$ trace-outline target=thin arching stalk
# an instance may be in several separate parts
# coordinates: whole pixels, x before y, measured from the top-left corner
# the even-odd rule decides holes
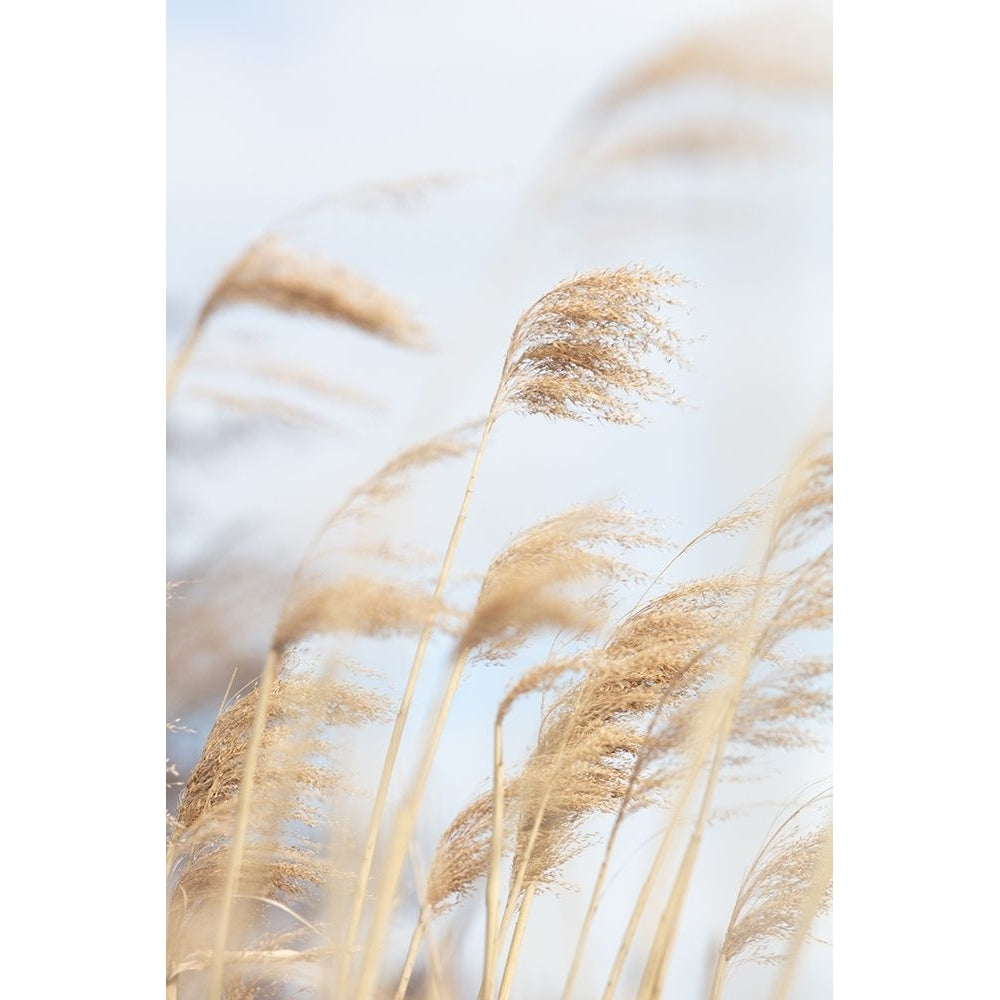
[[[621,828],[638,772],[634,770],[625,796],[617,814],[605,846],[597,877],[593,888],[583,924],[577,938],[576,946],[570,968],[565,982],[561,1000],[570,1000],[576,983],[590,929],[598,908],[600,897],[610,866],[610,861],[618,833]]]
[[[713,798],[715,786],[724,756],[725,736],[720,734],[712,767],[707,781],[694,831],[690,839],[672,888],[670,896],[661,918],[640,987],[639,1000],[654,1000],[662,991],[664,973],[669,964],[681,912],[694,868]]]
[[[548,291],[521,316],[512,335],[432,601],[439,603],[469,507],[477,472],[492,428],[503,406],[565,419],[599,419],[628,424],[641,421],[635,399],[672,398],[672,391],[665,381],[647,370],[637,358],[652,349],[670,358],[677,352],[673,334],[655,319],[654,307],[660,287],[678,284],[678,277],[637,267],[579,276]],[[390,782],[412,694],[437,617],[431,613],[421,636],[387,753],[366,844],[347,933],[347,944],[336,993],[343,997],[350,977],[350,958],[362,918],[364,900]],[[402,845],[390,844],[389,863],[379,889],[372,932],[364,952],[360,988],[354,994],[365,1000],[374,986],[377,964],[401,867]],[[414,822],[405,806],[396,827],[397,833]],[[424,769],[428,770],[436,745],[436,736],[430,743]],[[419,783],[411,800],[418,805],[423,791]],[[448,684],[458,684],[460,666]],[[439,712],[441,726],[446,713]]]
[[[209,982],[209,1000],[221,1000],[222,994],[226,944],[229,932],[237,881],[242,863],[249,822],[254,779],[272,690],[277,671],[278,654],[272,649],[269,653],[259,687],[253,726],[247,746],[237,805],[233,836],[229,853],[225,885],[219,915]]]
[[[367,887],[388,793],[403,734],[428,644],[434,629],[436,618],[432,615],[427,621],[420,637],[383,763],[360,867],[345,942],[345,950],[336,986],[335,998],[346,996],[352,955],[363,913]],[[495,422],[496,396],[489,416],[485,421],[479,445],[472,464],[461,508],[454,525],[435,588],[432,600],[436,607],[440,602],[467,515],[479,468],[489,435]]]
[[[493,824],[486,887],[486,922],[483,978],[479,993],[480,1000],[484,1000],[492,996],[496,972],[497,954],[496,936],[499,917],[499,890],[501,875],[503,844],[504,771],[502,735],[502,718],[497,716],[494,726],[493,794]]]
[[[566,281],[539,298],[519,319],[511,338],[435,590],[433,604],[440,601],[469,507],[478,469],[493,426],[503,406],[569,419],[595,418],[624,424],[640,422],[635,399],[670,398],[673,394],[666,382],[646,369],[637,356],[654,349],[670,358],[675,352],[674,336],[653,315],[658,288],[679,283],[678,277],[642,268],[625,268],[610,272],[597,272]],[[388,791],[412,695],[437,616],[431,612],[421,637],[387,752],[366,843],[346,937],[345,955],[336,987],[337,995],[344,996],[350,976],[350,959],[361,922],[367,885]],[[381,878],[372,930],[364,954],[359,990],[354,995],[366,1000],[372,989],[405,848],[399,832],[412,826],[411,808],[405,805],[397,822],[385,876]],[[434,735],[428,745],[423,771],[429,771],[438,738]],[[410,799],[414,810],[423,794],[420,778]],[[462,667],[456,662],[448,687],[457,686]],[[447,710],[439,712],[434,731],[442,727]]]
[[[690,795],[696,783],[698,768],[689,764],[689,774],[678,801],[674,807],[671,819],[663,836],[658,850],[631,914],[604,991],[601,1000],[612,1000],[615,994],[624,968],[625,962],[637,932],[640,921],[664,866],[675,834],[679,826]]]
[[[392,911],[396,889],[423,796],[450,709],[469,655],[468,650],[462,649],[454,659],[445,689],[438,702],[438,708],[431,732],[426,742],[419,772],[408,796],[397,816],[376,901],[376,908],[365,949],[360,982],[356,993],[358,997],[366,997],[373,988],[384,941]]]
[[[636,760],[626,789],[605,845],[598,872],[581,929],[577,937],[574,953],[561,996],[561,1000],[571,1000],[575,987],[590,931],[598,909],[600,899],[610,867],[610,860],[642,767],[645,762],[645,757]],[[658,582],[662,580],[678,560],[703,540],[720,529],[720,525],[727,523],[731,526],[742,510],[747,510],[747,501],[729,512],[690,540],[668,560],[666,564],[645,589],[628,614],[633,613],[642,605]],[[666,705],[669,692],[665,691],[647,726],[646,737],[650,737]],[[709,653],[706,648],[685,666],[693,666],[700,657]]]
[[[560,1000],[571,1000],[591,927],[599,906],[600,899],[610,868],[610,860],[642,769],[648,759],[644,756],[635,761],[627,786],[605,845],[601,861],[581,930],[578,935],[574,954]],[[648,724],[645,735],[649,740],[667,703],[669,691],[665,691]],[[687,667],[692,666],[707,653],[706,649],[701,651],[687,663]],[[630,944],[631,935],[627,935],[626,939]],[[659,865],[654,865],[654,870],[658,870]],[[624,962],[624,951],[620,956]]]
[[[755,636],[757,619],[764,599],[768,571],[780,546],[779,537],[782,525],[777,520],[773,526],[761,563],[747,620],[744,626],[742,646],[735,662],[736,670],[716,727],[711,727],[718,740],[716,752],[703,796],[702,805],[669,900],[660,920],[654,945],[646,965],[640,990],[641,1000],[655,1000],[661,990],[687,889],[701,843],[721,769],[725,746],[729,738],[742,692],[752,668],[757,650]],[[790,499],[787,493],[789,486],[787,480],[779,498],[778,511]],[[697,762],[695,774],[703,766],[709,745],[706,741]]]
[[[709,996],[709,1000],[720,1000],[721,997],[728,965],[724,955],[720,954],[714,970]]]
[[[405,995],[409,984],[423,937],[428,924],[432,918],[431,908],[425,905],[421,910],[420,917],[414,929],[399,982],[393,1000],[404,1000]]]
[[[534,896],[537,884],[531,881],[525,890],[511,944],[509,950],[498,994],[498,1000],[507,1000],[511,989],[524,934],[527,924],[527,918]]]
[[[752,632],[763,590],[763,569],[745,630],[746,640],[744,649],[739,661],[740,671],[726,702],[721,719],[713,729],[717,736],[717,749],[705,787],[701,807],[667,905],[663,911],[641,984],[640,998],[651,1000],[659,995],[687,889],[700,846],[722,764],[724,749],[729,736],[741,692],[753,661]],[[709,744],[706,740],[691,773],[696,775],[704,764]],[[769,560],[765,559],[764,568]]]
[[[540,804],[536,810],[534,822],[521,858],[521,862],[512,880],[505,905],[499,931],[496,936],[493,954],[493,968],[495,969],[499,956],[499,951],[510,929],[510,925],[522,890],[527,900],[529,891],[533,897],[536,885],[535,881],[530,881],[525,888],[525,877],[538,837],[551,794],[552,782],[548,782]],[[560,759],[567,748],[572,727],[566,726],[566,733],[555,759]],[[523,903],[518,920],[519,926],[527,919]],[[574,710],[574,716],[582,701],[582,691]],[[508,966],[513,945],[508,952]],[[505,966],[505,978],[509,975]]]
[[[423,939],[434,917],[433,908],[425,901],[413,932],[395,995],[393,1000],[404,1000]],[[409,847],[411,860],[417,880],[424,885],[424,897],[426,901],[426,875],[414,845],[410,843]],[[429,963],[432,970],[432,976],[436,979],[441,979],[441,971],[439,957],[433,944],[433,940],[428,936]]]

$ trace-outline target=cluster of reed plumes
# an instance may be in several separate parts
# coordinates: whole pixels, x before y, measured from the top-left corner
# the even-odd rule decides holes
[[[609,503],[578,505],[521,530],[486,568],[471,607],[450,599],[448,585],[484,451],[505,415],[639,425],[648,405],[677,402],[668,372],[683,361],[683,342],[667,320],[680,279],[667,271],[630,266],[573,277],[547,292],[525,311],[513,329],[492,402],[483,418],[411,447],[350,493],[325,524],[321,538],[346,534],[403,495],[416,476],[439,462],[469,462],[467,485],[431,585],[408,581],[397,554],[375,545],[369,555],[381,570],[332,576],[304,560],[285,602],[260,679],[225,702],[183,790],[168,835],[167,996],[223,998],[310,995],[361,999],[472,995],[434,936],[435,923],[457,907],[485,907],[478,1000],[510,998],[535,897],[565,883],[565,867],[588,843],[587,824],[600,815],[609,819],[572,954],[566,955],[563,998],[622,996],[625,963],[640,957],[642,1000],[661,996],[696,861],[720,780],[742,774],[758,752],[809,744],[829,706],[829,659],[796,651],[803,634],[827,629],[830,620],[832,467],[828,436],[813,438],[778,486],[743,501],[670,556],[651,582],[637,567],[636,554],[667,549],[657,523]],[[782,962],[776,995],[785,996],[814,919],[830,901],[831,829],[827,819],[806,826],[804,806],[751,859],[717,958],[710,997],[722,996],[728,970],[743,960]],[[169,373],[168,400],[181,383],[208,318],[229,303],[245,302],[328,317],[404,346],[420,345],[420,329],[393,299],[348,273],[264,240],[235,263],[215,287]],[[490,786],[444,828],[429,864],[420,859],[415,836],[432,769],[460,681],[471,663],[513,663],[531,655],[535,664],[515,677],[493,715]],[[642,810],[662,816],[659,844],[603,983],[583,985],[579,976],[624,824]],[[366,828],[358,835],[340,804],[357,791],[337,768],[338,748],[357,729],[393,721]],[[761,538],[759,562],[743,571],[678,581],[685,553],[709,538],[748,531]],[[414,655],[398,702],[377,694],[351,653],[352,642],[410,636]],[[432,718],[408,783],[400,783],[400,750],[435,635],[449,640]],[[533,697],[544,705],[534,749],[513,768],[505,758],[504,727],[516,703]],[[413,906],[403,891],[409,863],[417,873],[421,895],[406,953],[389,945],[393,929]],[[643,582],[647,589],[631,608],[621,608],[621,595]]]

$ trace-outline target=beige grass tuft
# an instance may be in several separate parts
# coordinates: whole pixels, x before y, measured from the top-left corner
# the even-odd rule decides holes
[[[549,518],[523,531],[489,564],[474,611],[460,642],[480,659],[495,661],[511,657],[537,627],[548,626],[568,630],[573,634],[595,630],[603,624],[608,609],[592,591],[601,583],[617,583],[638,578],[635,570],[617,553],[661,543],[646,520],[602,504],[574,508]]]
[[[682,285],[682,278],[669,272],[634,265],[611,270],[588,273],[563,282],[544,295],[520,317],[513,334],[503,373],[501,402],[514,409],[561,419],[583,420],[592,419],[621,424],[643,423],[639,402],[655,399],[680,402],[668,381],[648,368],[651,355],[659,355],[661,360],[681,362],[680,339],[660,314],[661,306],[680,304],[664,290]]]
[[[222,276],[210,294],[198,317],[197,325],[202,326],[223,307],[246,304],[261,305],[285,312],[304,314],[347,323],[390,342],[410,347],[425,347],[428,343],[426,333],[403,306],[388,294],[343,266],[333,264],[319,257],[303,254],[276,237],[267,236],[252,245]]]
[[[252,245],[229,267],[216,284],[199,313],[194,325],[172,361],[167,380],[168,402],[210,318],[226,306],[253,304],[293,314],[309,315],[348,324],[394,344],[417,348],[428,347],[428,337],[423,328],[397,300],[370,282],[342,266],[299,252],[274,236],[265,236]]]
[[[726,973],[739,963],[748,962],[764,965],[776,965],[785,959],[779,944],[791,942],[799,930],[807,900],[813,889],[830,833],[828,826],[803,827],[803,814],[829,799],[829,792],[810,800],[792,812],[768,838],[749,868],[739,891],[717,962],[710,1000],[720,998]],[[828,912],[832,900],[832,881],[824,874],[815,911],[820,914]]]

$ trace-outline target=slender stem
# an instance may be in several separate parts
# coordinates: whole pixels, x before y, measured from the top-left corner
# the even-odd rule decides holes
[[[655,1000],[661,993],[665,971],[668,967],[679,923],[679,919],[702,840],[713,797],[716,782],[724,754],[725,735],[720,735],[711,771],[707,780],[697,820],[661,919],[640,986],[639,1000]]]
[[[610,859],[640,772],[647,761],[643,758],[636,760],[631,772],[628,785],[624,794],[606,843],[598,873],[590,898],[582,927],[577,939],[574,954],[560,1000],[571,1000],[582,963],[586,945],[610,866]],[[666,575],[676,562],[710,533],[711,529],[707,529],[687,542],[667,563],[646,588],[629,613],[633,613],[642,605],[655,585]],[[647,737],[651,735],[666,704],[669,691],[665,691],[663,696],[647,726]],[[687,666],[693,665],[694,659]]]
[[[766,573],[776,549],[777,540],[773,528],[758,575],[738,657],[735,662],[734,678],[717,729],[713,728],[717,735],[717,747],[703,796],[701,808],[670,897],[661,918],[640,987],[640,999],[653,1000],[659,996],[675,938],[681,910],[702,839],[724,756],[724,750],[732,728],[742,691],[754,663],[756,650],[755,627],[763,598]],[[699,753],[698,770],[705,758]]]
[[[523,938],[527,923],[527,918],[534,896],[537,883],[532,881],[526,888],[515,927],[514,932],[498,994],[498,1000],[507,1000],[510,992]]]
[[[479,993],[479,1000],[488,1000],[493,994],[497,960],[497,926],[499,918],[499,889],[501,874],[503,843],[503,795],[504,769],[502,751],[502,720],[498,715],[494,727],[493,794],[493,827],[490,848],[490,856],[486,887],[486,923],[484,961],[484,973]]]
[[[436,611],[432,611],[426,623],[417,648],[404,695],[396,719],[383,767],[358,879],[347,935],[344,959],[338,979],[336,997],[345,997],[353,949],[363,913],[365,896],[389,786],[414,690],[436,619]],[[520,330],[520,322],[512,334],[495,391],[484,424],[478,448],[474,457],[463,499],[442,564],[432,601],[435,609],[440,601],[467,515],[479,469],[489,436],[502,408],[502,397],[511,371],[512,361]],[[376,941],[382,935],[389,916],[398,872],[394,874],[391,868],[385,881],[373,924]],[[378,948],[370,941],[365,951],[361,976],[362,984],[373,984]],[[366,990],[362,989],[354,994],[364,999]]]
[[[453,984],[449,983],[448,975],[446,974],[439,947],[436,942],[429,926],[425,936],[427,944],[428,987],[427,992],[429,1000],[453,1000],[456,992]]]
[[[327,958],[336,953],[336,949],[325,947],[308,950],[290,949],[249,949],[225,952],[226,965],[237,964],[255,965],[308,962]],[[198,951],[190,954],[184,959],[171,967],[167,980],[168,992],[171,986],[175,987],[180,976],[186,973],[200,971],[209,967],[213,960],[213,951]]]
[[[572,995],[582,962],[585,947],[593,921],[596,915],[599,901],[610,866],[610,860],[619,830],[620,830],[631,792],[630,786],[620,807],[606,843],[601,863],[588,906],[583,925],[578,936],[571,966],[565,982],[561,1000],[571,1000]],[[629,785],[634,785],[634,777]]]
[[[422,909],[418,922],[413,932],[398,986],[394,995],[394,1000],[402,1000],[405,996],[412,974],[421,942],[425,931],[431,917],[430,908],[425,905]]]
[[[522,891],[533,891],[534,881],[530,882],[525,890],[525,881],[529,864],[537,839],[550,795],[551,782],[548,782],[541,803],[537,811],[530,835],[508,893],[500,926],[499,932],[496,936],[493,963],[495,967],[503,941],[505,941]]]
[[[406,723],[424,658],[436,621],[436,612],[432,612],[425,624],[418,644],[385,756],[367,835],[345,940],[345,952],[333,997],[346,997],[352,956],[360,925],[377,842],[392,777]],[[489,434],[495,421],[495,414],[492,410],[484,426],[468,479],[462,504],[452,532],[439,574],[432,600],[435,609],[441,599],[461,533],[467,516],[470,501]]]
[[[628,782],[605,846],[597,877],[590,898],[583,925],[578,936],[574,955],[560,1000],[571,1000],[591,927],[597,911],[601,894],[610,868],[610,861],[617,838],[632,799],[640,773],[649,761],[649,752],[636,758]],[[668,687],[663,693],[647,725],[645,735],[648,742],[651,738],[659,719],[667,704],[671,692]],[[685,664],[685,669],[692,666],[708,652],[707,648],[700,651]],[[681,800],[685,805],[690,788],[690,782]],[[678,808],[683,812],[683,804]],[[624,953],[620,957],[624,962]]]
[[[577,942],[571,966],[565,982],[561,1000],[570,1000],[573,992],[591,927],[597,911],[601,894],[610,868],[610,860],[641,769],[645,764],[645,759],[637,759],[630,774],[629,783],[625,791],[605,846],[597,877],[590,898],[583,925],[577,937]],[[665,700],[658,708],[647,729],[647,736],[651,733],[657,717],[662,709]]]
[[[277,653],[272,649],[268,655],[258,691],[258,699],[250,738],[247,746],[239,791],[236,816],[217,930],[209,984],[209,1000],[221,1000],[226,946],[230,925],[237,881],[242,864],[249,821],[254,779],[278,662]]]
[[[423,797],[443,730],[469,654],[468,650],[462,649],[454,659],[446,687],[438,702],[438,708],[431,732],[426,742],[417,778],[397,815],[375,904],[376,908],[364,954],[360,982],[355,995],[364,999],[374,987],[383,943],[392,911],[396,890],[405,860],[406,851],[415,826],[420,803]]]
[[[662,839],[658,850],[631,914],[601,1000],[611,1000],[615,993],[643,913],[664,865],[689,794],[694,782],[692,778],[687,784],[677,805]]]
[[[721,1000],[722,991],[727,970],[727,961],[721,947],[715,968],[709,996],[709,1000]]]
[[[536,811],[532,828],[526,845],[521,855],[520,863],[514,875],[505,906],[499,932],[495,939],[493,966],[499,957],[499,950],[507,936],[516,906],[516,902],[522,891],[530,862],[539,834],[554,783],[554,779],[546,782],[544,793]],[[557,763],[561,762],[568,746],[574,723],[584,702],[584,691],[581,690],[574,705],[573,712],[565,729],[565,734],[554,759]]]

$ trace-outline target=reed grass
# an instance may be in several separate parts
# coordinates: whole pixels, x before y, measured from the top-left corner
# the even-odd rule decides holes
[[[514,531],[471,586],[454,578],[492,443],[511,421],[600,424],[613,433],[635,434],[682,402],[675,374],[686,365],[687,340],[674,328],[683,278],[663,268],[628,264],[574,275],[545,290],[513,322],[488,406],[479,418],[407,447],[363,483],[346,484],[283,593],[266,655],[254,682],[226,696],[167,825],[167,999],[311,996],[345,1000],[531,996],[522,962],[539,927],[539,901],[568,887],[572,864],[592,860],[569,952],[547,956],[562,978],[561,998],[695,996],[689,984],[674,990],[677,944],[725,781],[746,781],[774,754],[816,745],[831,710],[831,661],[823,649],[832,616],[832,447],[828,433],[808,439],[784,477],[742,500],[675,549],[663,536],[662,515],[630,511],[620,500],[579,502]],[[203,380],[220,370],[316,401],[374,407],[373,386],[342,385],[294,363],[212,354],[202,346],[211,321],[225,308],[252,306],[325,320],[400,348],[425,348],[430,337],[407,306],[357,273],[265,235],[219,277],[168,367],[167,407],[180,388],[242,414],[302,422],[317,419],[310,404],[251,396]],[[828,794],[789,808],[746,869],[730,914],[719,914],[720,939],[705,997],[720,1000],[743,962],[777,966],[772,996],[786,1000],[815,924],[832,903],[832,824],[803,822]],[[637,68],[595,102],[584,125],[594,134],[622,108],[692,78],[811,96],[829,87],[825,67],[767,50],[768,21],[700,35]],[[507,671],[506,691],[484,714],[481,738],[493,761],[476,794],[446,822],[436,822],[434,780],[449,766],[440,753],[463,679],[483,670]],[[465,484],[443,503],[451,524],[444,547],[411,567],[386,523],[424,477],[443,464],[462,464]],[[629,138],[604,155],[603,165],[722,148],[736,156],[771,154],[781,142],[758,127],[693,123]],[[754,541],[756,557],[738,567],[689,575],[691,552],[738,534]],[[643,823],[656,837],[632,864],[634,891],[626,909],[608,913],[607,894],[615,870],[629,861],[626,832]],[[406,643],[395,697],[383,693],[362,659],[370,643]],[[343,763],[349,747],[380,747],[376,787],[358,790]],[[472,974],[442,941],[478,919],[484,921]],[[513,745],[511,720],[530,706],[539,712],[531,747]],[[596,976],[585,974],[599,925],[611,960]],[[420,698],[432,706],[423,732],[411,718]],[[579,460],[555,449],[554,464]],[[427,829],[437,847],[424,851]]]
[[[788,637],[829,626],[831,548],[795,561],[829,526],[833,466],[823,439],[806,448],[771,503],[758,493],[695,535],[651,581],[634,565],[633,555],[665,546],[651,521],[610,504],[576,506],[518,533],[486,569],[475,604],[466,609],[445,604],[444,593],[489,439],[504,413],[629,425],[643,422],[642,402],[677,402],[673,389],[652,361],[681,362],[680,340],[660,315],[679,279],[665,272],[629,267],[574,277],[541,297],[515,324],[491,406],[484,419],[410,448],[352,491],[325,523],[315,546],[404,495],[411,478],[437,462],[467,457],[479,432],[461,504],[433,588],[383,576],[316,577],[304,559],[283,607],[261,679],[222,710],[181,798],[168,845],[171,931],[168,988],[198,973],[211,1000],[238,995],[281,970],[306,963],[325,970],[319,992],[334,997],[408,996],[421,949],[435,920],[470,901],[478,885],[485,882],[486,923],[479,1000],[510,998],[535,898],[564,884],[564,867],[586,847],[580,831],[593,816],[613,817],[574,953],[568,957],[564,999],[572,998],[620,829],[632,814],[666,808],[669,822],[622,937],[603,995],[612,998],[698,786],[702,790],[682,858],[653,929],[638,996],[661,997],[689,887],[722,771],[741,768],[761,749],[796,747],[811,741],[810,724],[829,710],[826,658],[787,654]],[[444,831],[428,872],[409,945],[392,988],[388,927],[399,915],[399,884],[458,683],[469,663],[501,664],[530,651],[544,634],[559,634],[567,653],[546,658],[514,678],[494,715],[491,790],[476,798]],[[385,700],[342,676],[350,661],[336,658],[336,674],[302,670],[303,649],[318,637],[417,636],[416,652],[395,719],[360,853],[330,818],[346,785],[330,765],[330,731],[373,723],[391,712]],[[762,937],[793,939],[793,960],[828,896],[813,892],[810,872],[827,871],[814,857],[825,842],[794,843],[793,855],[813,859],[808,872],[759,855],[737,904],[713,979],[712,1000],[720,996],[727,969]],[[432,634],[454,636],[435,715],[398,807],[387,812],[398,756]],[[679,559],[708,538],[754,529],[769,513],[771,526],[756,570],[673,582]],[[513,774],[504,763],[503,723],[518,701],[545,693],[548,701],[534,750]],[[648,583],[633,609],[613,620],[618,591]],[[764,891],[776,870],[785,875],[780,905]],[[292,923],[276,933],[261,910]],[[504,893],[504,858],[511,864]]]

